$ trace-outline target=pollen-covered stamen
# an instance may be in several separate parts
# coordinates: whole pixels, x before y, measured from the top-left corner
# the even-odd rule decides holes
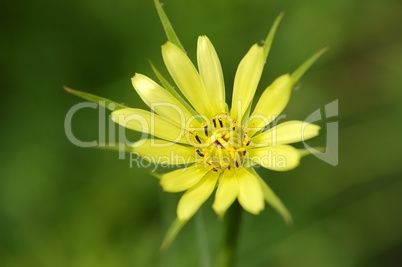
[[[225,113],[219,113],[212,117],[210,122],[201,124],[200,128],[197,128],[197,133],[194,127],[190,132],[193,137],[194,141],[193,145],[199,157],[201,157],[206,166],[209,166],[214,171],[218,171],[222,172],[227,169],[229,170],[239,168],[243,166],[247,154],[246,150],[251,141],[247,133],[247,128],[242,125],[237,125],[236,121]]]
[[[221,119],[218,119],[220,126],[223,127],[223,123]]]
[[[196,151],[199,156],[204,157],[204,155],[201,151],[197,149]]]
[[[212,143],[218,147],[223,148],[223,145],[217,140],[216,140]]]
[[[201,144],[202,143],[199,137],[195,132],[194,134],[195,138],[197,141],[197,142]]]
[[[204,137],[200,137],[195,130],[197,128],[192,128],[192,129],[188,131],[187,130],[185,134],[188,142],[196,148],[202,145],[205,141]]]
[[[251,141],[251,140],[248,136],[248,134],[247,130],[245,126],[242,126],[244,141],[243,140],[243,145],[248,146],[250,145]]]

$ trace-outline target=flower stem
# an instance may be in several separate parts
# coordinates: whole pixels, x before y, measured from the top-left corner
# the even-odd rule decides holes
[[[197,232],[197,238],[199,243],[199,247],[201,259],[200,259],[202,267],[212,267],[212,264],[210,255],[210,251],[207,238],[205,226],[203,216],[202,209],[200,209],[197,213],[195,217],[195,221]]]
[[[224,219],[224,231],[223,235],[222,246],[216,262],[216,267],[233,267],[236,254],[241,221],[242,213],[242,209],[239,203],[236,201],[232,206],[227,212]]]

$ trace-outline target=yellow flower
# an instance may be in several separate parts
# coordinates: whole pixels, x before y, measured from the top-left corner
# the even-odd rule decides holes
[[[212,207],[217,214],[222,216],[236,199],[246,211],[256,215],[263,210],[265,201],[272,205],[287,221],[291,221],[290,215],[282,203],[252,167],[258,165],[274,171],[287,171],[296,167],[304,153],[288,144],[318,136],[319,126],[298,121],[290,121],[276,125],[276,120],[288,102],[294,85],[307,69],[323,51],[319,52],[307,61],[292,74],[283,74],[267,87],[256,103],[255,108],[251,111],[252,103],[279,19],[274,25],[263,47],[255,43],[240,62],[235,76],[232,100],[230,110],[226,103],[224,79],[220,62],[216,52],[207,36],[198,37],[197,54],[198,71],[183,50],[171,42],[162,45],[162,56],[168,71],[184,98],[175,92],[172,86],[154,69],[163,86],[141,74],[136,74],[132,79],[132,84],[141,98],[155,113],[139,109],[128,108],[117,110],[112,113],[114,121],[130,129],[151,134],[152,138],[143,139],[133,144],[132,150],[143,157],[155,162],[162,157],[170,165],[185,164],[184,168],[172,171],[160,176],[160,184],[166,192],[178,192],[185,191],[178,204],[177,211],[178,220],[182,222],[189,220],[216,189],[215,197]]]

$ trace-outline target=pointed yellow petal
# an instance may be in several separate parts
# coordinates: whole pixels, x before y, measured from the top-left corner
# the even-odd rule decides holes
[[[168,120],[172,122],[180,125],[184,125],[192,115],[172,94],[151,79],[141,74],[136,74],[132,79],[132,83],[135,89],[143,101],[154,111]]]
[[[290,76],[291,75],[286,74],[279,77],[269,86],[265,90],[258,101],[256,106],[249,120],[248,125],[249,130],[255,132],[264,127],[270,122],[278,118],[280,114],[286,106],[289,101],[291,93],[293,86],[293,81]]]
[[[197,57],[198,67],[200,74],[205,86],[207,93],[214,108],[214,113],[226,112],[224,80],[221,65],[217,54],[212,44],[207,36],[201,36],[198,38],[197,53]]]
[[[162,55],[166,66],[170,74],[180,90],[196,110],[197,112],[210,118],[214,115],[212,107],[210,103],[208,95],[201,78],[195,67],[185,53],[179,48],[171,42],[168,42],[162,46]]]
[[[249,212],[253,214],[259,214],[264,208],[264,199],[261,186],[256,176],[245,168],[239,168],[241,169],[236,169],[235,173],[239,189],[238,198],[239,202],[244,209]]]
[[[153,64],[151,61],[149,61],[152,69],[153,69],[154,73],[158,79],[164,89],[166,89],[182,106],[194,117],[202,123],[203,122],[202,118],[199,118],[198,114],[194,109],[177,91],[158,70]]]
[[[218,187],[215,195],[215,199],[212,207],[216,213],[220,216],[224,215],[227,210],[232,204],[235,200],[238,195],[239,187],[235,175],[235,171],[233,170],[231,171],[225,171],[223,174]]]
[[[131,154],[130,157],[131,164],[134,164],[140,166],[145,163],[142,160],[144,159],[151,163],[164,166],[169,165],[185,165],[189,164],[194,163],[197,159],[193,148],[176,144],[169,142],[161,140],[155,139],[142,139],[132,144],[132,151],[135,152]],[[138,157],[141,156],[142,158]]]
[[[251,138],[254,146],[273,146],[298,142],[302,141],[307,140],[316,136],[319,134],[320,126],[301,121],[293,121],[288,121],[275,126],[268,130]]]
[[[264,53],[264,49],[256,44],[253,45],[245,56],[241,61],[238,67],[235,77],[234,84],[232,101],[231,116],[235,118],[240,121],[251,103],[258,85],[263,69],[265,61]]]
[[[206,175],[195,185],[183,194],[178,204],[177,211],[178,218],[182,221],[186,221],[190,219],[204,202],[205,202],[212,193],[214,189],[219,175],[215,172],[211,171]]]
[[[209,171],[207,168],[192,166],[186,168],[175,170],[162,175],[160,181],[160,183],[163,189],[168,192],[178,192],[186,190],[198,183],[203,176]]]
[[[260,165],[265,168],[277,171],[287,171],[293,169],[299,165],[301,155],[296,148],[288,145],[282,145],[278,146],[271,147],[271,146],[259,148],[252,149],[248,150],[250,159],[254,162]]]
[[[292,224],[292,219],[291,215],[287,209],[282,202],[272,190],[258,174],[254,169],[251,169],[253,173],[258,179],[261,185],[262,191],[265,199],[267,203],[273,207],[283,218],[287,224]]]
[[[172,123],[159,115],[151,112],[139,109],[128,108],[126,109],[122,109],[112,112],[112,120],[125,128],[144,133],[153,135],[153,136],[174,142],[188,143],[185,134],[185,130],[177,125]]]

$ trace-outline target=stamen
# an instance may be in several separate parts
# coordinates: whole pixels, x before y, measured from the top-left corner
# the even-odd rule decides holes
[[[207,137],[208,137],[208,126],[205,126],[204,128],[204,132]]]
[[[199,157],[202,157],[205,165],[208,164],[214,172],[223,172],[226,170],[232,170],[237,168],[241,168],[243,160],[247,155],[247,148],[251,143],[251,139],[248,135],[248,129],[243,125],[236,123],[235,119],[224,113],[219,113],[212,117],[209,123],[207,122],[202,123],[200,127],[203,128],[204,136],[201,136],[200,132],[190,130],[189,133],[192,134],[197,143],[206,145],[206,147],[202,149],[194,144],[195,150]]]
[[[222,148],[224,148],[224,147],[217,139],[216,141],[215,139],[214,144]]]
[[[201,144],[202,143],[199,137],[195,132],[194,134],[195,138],[197,141],[197,142]]]
[[[201,151],[197,149],[196,151],[199,156],[204,157],[204,155]]]

